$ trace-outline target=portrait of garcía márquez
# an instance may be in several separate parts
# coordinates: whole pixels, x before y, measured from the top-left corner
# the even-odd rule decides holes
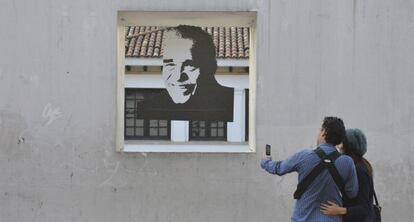
[[[204,120],[233,122],[233,101],[234,89],[220,85],[215,78],[215,73],[217,69],[216,53],[214,44],[210,35],[199,27],[193,26],[180,25],[176,27],[167,28],[164,33],[164,46],[163,59],[162,78],[165,88],[161,93],[151,96],[139,105],[142,110],[138,118],[155,119],[188,120]]]

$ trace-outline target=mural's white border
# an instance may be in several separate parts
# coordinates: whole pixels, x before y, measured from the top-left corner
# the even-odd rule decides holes
[[[211,142],[185,142],[181,143],[173,142],[167,143],[159,142],[155,143],[150,141],[148,142],[143,141],[138,144],[130,144],[126,141],[124,152],[200,152],[217,153],[221,152],[230,153],[242,153],[249,152],[249,145],[246,143],[218,142],[213,143]]]
[[[184,12],[142,11],[119,11],[117,23],[117,115],[116,122],[117,120],[116,145],[116,150],[120,152],[237,152],[255,152],[256,142],[255,130],[256,84],[256,22],[257,12],[252,11],[248,12],[236,12],[232,11],[220,12]],[[249,72],[249,90],[250,94],[249,101],[249,143],[240,143],[236,144],[229,142],[188,142],[184,144],[162,143],[145,143],[144,141],[132,144],[124,140],[124,97],[125,69],[125,51],[124,38],[125,26],[175,26],[179,24],[183,24],[199,26],[235,26],[250,27]]]

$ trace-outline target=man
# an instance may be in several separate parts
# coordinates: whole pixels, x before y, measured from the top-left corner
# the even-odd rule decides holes
[[[212,39],[210,35],[199,27],[181,25],[176,27],[170,28],[164,31],[164,42],[162,79],[166,88],[160,95],[156,95],[147,99],[142,105],[142,118],[159,119],[190,120],[203,120],[222,121],[233,122],[233,96],[234,92],[233,88],[221,86],[216,80],[214,75],[217,69],[216,50]]]
[[[324,169],[312,182],[296,202],[291,219],[292,222],[339,222],[343,219],[339,216],[328,216],[321,213],[320,208],[320,204],[332,200],[342,206],[341,193],[332,176],[327,169]],[[276,174],[280,176],[294,171],[298,172],[298,179],[299,183],[322,161],[316,152],[306,149],[298,152],[286,160],[280,161],[272,161],[270,156],[266,156],[261,162],[261,167],[271,174]],[[326,155],[329,155],[336,151],[335,146],[341,143],[345,135],[345,127],[342,120],[336,117],[325,117],[323,121],[321,129],[317,137],[317,144]],[[356,196],[358,192],[358,182],[354,164],[351,158],[345,155],[341,155],[334,161],[334,165],[338,171],[341,178],[344,183],[343,189],[349,199]]]

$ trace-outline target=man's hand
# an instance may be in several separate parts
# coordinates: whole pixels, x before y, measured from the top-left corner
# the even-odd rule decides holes
[[[265,165],[267,161],[272,160],[271,156],[264,155],[262,158],[262,160],[260,162],[261,167],[264,169],[265,169]]]
[[[262,157],[262,161],[272,160],[272,157],[270,156],[265,155]]]

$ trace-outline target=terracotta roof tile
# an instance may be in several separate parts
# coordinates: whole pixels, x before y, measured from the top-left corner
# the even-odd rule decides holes
[[[129,26],[125,30],[125,57],[158,57],[162,56],[163,50],[162,42],[163,40],[164,27]],[[216,56],[219,58],[247,58],[249,55],[249,28],[245,27],[202,27],[202,29],[212,36],[214,44],[216,47]]]
[[[129,39],[127,38],[126,37],[129,35],[130,31],[134,29],[136,27],[125,27],[125,44],[126,53],[127,53],[128,47],[131,40],[129,37]]]
[[[152,56],[154,51],[155,42],[156,34],[158,33],[154,32],[151,32],[148,45],[148,49],[146,55],[147,56]]]
[[[236,58],[234,57],[238,57],[238,50],[237,43],[236,28],[234,27],[232,27],[230,28],[231,32],[231,57]]]
[[[220,54],[219,53],[218,46],[219,48],[219,42],[218,31],[218,27],[213,27],[213,41],[215,45],[216,49],[216,55]]]
[[[140,52],[143,37],[141,34],[136,40],[134,43],[134,44],[131,43],[130,45],[133,45],[133,51],[132,56],[138,56],[139,54],[139,50]],[[140,31],[146,27],[136,27],[136,28],[133,35],[138,35],[140,33],[142,32]]]
[[[241,27],[237,27],[237,41],[238,49],[237,47],[238,57],[244,57],[243,38],[243,29]]]
[[[225,36],[224,27],[220,27],[218,28],[219,30],[219,48],[218,50],[219,52],[217,57],[224,57],[225,49]]]
[[[225,29],[225,57],[231,57],[231,34],[230,29],[231,28],[227,27]]]
[[[157,31],[155,43],[153,56],[155,57],[159,57],[161,52],[161,44],[163,33],[163,32],[159,30],[160,31]]]
[[[150,32],[151,28],[152,27],[147,27],[146,32],[148,29],[148,32],[145,33],[141,46],[139,55],[142,57],[146,56],[147,46],[148,48],[148,43],[150,35],[149,30]]]
[[[244,51],[245,57],[249,57],[249,28],[244,27],[243,30],[243,37]]]

